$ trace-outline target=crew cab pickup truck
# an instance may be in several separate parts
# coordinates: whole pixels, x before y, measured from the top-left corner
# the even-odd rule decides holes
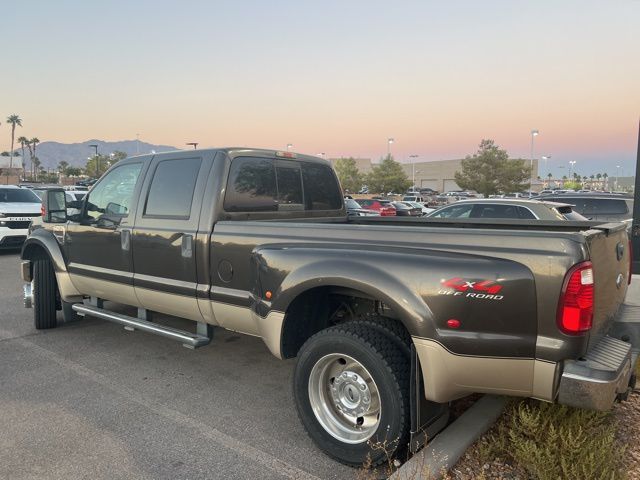
[[[67,204],[62,190],[49,190],[43,197],[43,218],[34,221],[21,254],[26,306],[34,306],[35,329],[55,328],[59,309],[65,321],[85,314],[172,339],[194,349],[210,343],[216,326],[261,337],[270,351],[279,358],[297,358],[293,379],[293,394],[301,422],[317,445],[332,457],[347,464],[360,465],[369,454],[374,465],[384,460],[386,453],[372,448],[375,443],[387,441],[387,453],[396,448],[412,448],[447,424],[449,402],[476,392],[528,397],[592,409],[607,409],[632,386],[640,341],[638,315],[622,305],[630,278],[630,246],[625,225],[590,222],[480,219],[464,220],[347,216],[340,185],[329,163],[316,157],[256,149],[234,148],[161,153],[130,158],[112,166],[80,203]],[[163,325],[152,313],[157,312],[195,321],[193,330],[180,330]],[[133,307],[129,316],[115,311],[105,300]]]

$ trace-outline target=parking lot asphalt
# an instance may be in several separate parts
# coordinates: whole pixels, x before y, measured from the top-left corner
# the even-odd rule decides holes
[[[119,325],[92,318],[62,325],[53,330],[35,331],[31,311],[22,307],[22,283],[18,271],[19,257],[17,252],[0,252],[0,478],[95,479],[138,479],[353,478],[356,472],[331,460],[313,445],[298,420],[291,392],[292,361],[281,361],[272,356],[260,339],[216,329],[212,344],[194,351],[169,340],[141,332],[127,332]],[[158,320],[187,329],[191,322],[165,317]]]

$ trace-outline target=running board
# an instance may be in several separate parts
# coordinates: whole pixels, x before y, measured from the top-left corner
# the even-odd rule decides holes
[[[136,329],[158,335],[181,342],[185,347],[193,349],[209,344],[211,339],[207,336],[198,334],[161,325],[142,319],[116,313],[97,307],[84,304],[73,304],[72,309],[82,315],[88,315],[124,325],[126,329]]]

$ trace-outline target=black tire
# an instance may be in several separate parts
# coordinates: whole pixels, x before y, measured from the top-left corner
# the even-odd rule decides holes
[[[33,261],[33,298],[34,322],[36,330],[54,328],[57,326],[56,312],[56,278],[50,259],[37,259]]]
[[[410,360],[412,339],[410,335],[399,321],[384,317],[373,316],[371,317],[365,317],[349,322],[352,324],[359,324],[378,331],[382,333],[390,339],[399,348],[400,348]]]
[[[300,349],[294,373],[293,388],[298,414],[309,435],[319,448],[334,459],[351,466],[376,466],[387,460],[399,448],[407,444],[410,424],[409,385],[410,368],[409,360],[401,349],[396,346],[394,342],[381,332],[359,322],[348,322],[324,330],[311,337]],[[309,387],[310,377],[314,366],[327,356],[335,354],[347,355],[358,362],[367,370],[377,387],[381,406],[377,428],[370,438],[359,443],[349,443],[338,439],[322,426],[311,405]],[[379,447],[384,444],[384,450]]]
[[[76,311],[72,309],[72,303],[62,301],[62,315],[64,323],[75,322],[81,320],[82,318]]]

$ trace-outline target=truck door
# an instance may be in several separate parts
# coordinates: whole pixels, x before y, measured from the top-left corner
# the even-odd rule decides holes
[[[130,235],[135,213],[135,205],[144,171],[149,159],[142,158],[138,161],[127,161],[112,168],[88,193],[79,220],[67,222],[64,238],[64,248],[71,280],[80,291],[101,298],[127,304],[135,304],[136,300],[132,286],[133,276]]]
[[[153,311],[159,311],[194,320],[202,320],[196,297],[197,281],[196,240],[202,199],[208,173],[212,163],[212,158],[204,158],[195,151],[177,153],[173,156],[154,159],[144,183],[137,207],[136,222],[132,237],[135,294],[143,307]]]

